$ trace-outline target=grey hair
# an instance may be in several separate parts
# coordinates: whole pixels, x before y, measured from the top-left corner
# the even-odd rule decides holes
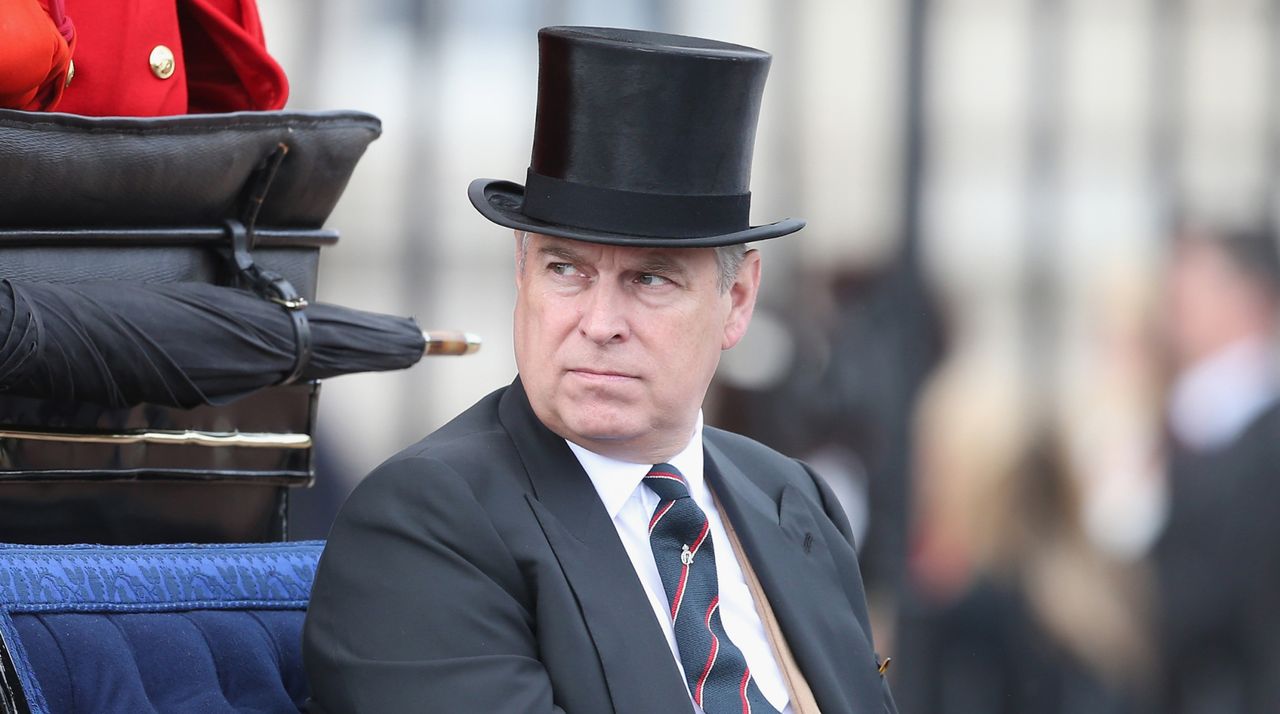
[[[747,244],[732,244],[713,248],[718,270],[718,287],[721,294],[727,293],[736,280],[742,263],[749,250]],[[517,266],[519,271],[523,273],[527,260],[527,253],[530,240],[530,234],[522,230],[516,230],[516,235],[520,243]]]
[[[749,250],[747,244],[732,244],[715,247],[714,254],[719,271],[719,281],[718,286],[721,294],[727,293],[737,279],[741,265]]]
[[[520,245],[517,262],[518,271],[523,274],[527,260],[527,254],[530,241],[530,234],[526,231],[517,229],[515,232]]]

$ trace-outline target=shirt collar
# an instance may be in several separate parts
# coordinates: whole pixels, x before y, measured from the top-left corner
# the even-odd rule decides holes
[[[591,480],[611,519],[615,518],[640,485],[653,464],[640,464],[622,461],[598,454],[567,440],[567,444]],[[703,416],[700,409],[693,433],[684,449],[666,462],[674,466],[685,476],[692,492],[700,488],[703,480],[703,451],[702,444]]]
[[[1197,450],[1219,448],[1233,440],[1280,395],[1280,383],[1274,367],[1274,352],[1266,339],[1248,338],[1225,347],[1188,369],[1175,380],[1169,401],[1169,422],[1175,434],[1183,444]]]

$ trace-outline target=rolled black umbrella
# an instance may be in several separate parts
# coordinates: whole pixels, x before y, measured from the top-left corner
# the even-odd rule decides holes
[[[144,284],[113,282],[54,284],[2,280],[0,290],[0,393],[120,407],[149,403],[183,407],[224,403],[287,379],[294,368],[297,349],[292,320],[287,309],[252,292],[198,283]],[[414,320],[317,302],[305,308],[311,335],[311,356],[300,380],[320,379],[348,373],[404,369],[416,363],[431,346]],[[458,352],[471,351],[469,341]]]

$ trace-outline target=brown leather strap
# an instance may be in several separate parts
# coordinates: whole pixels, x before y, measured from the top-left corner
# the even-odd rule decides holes
[[[722,518],[724,527],[744,575],[755,605],[766,631],[776,660],[782,672],[789,691],[792,713],[797,714],[821,714],[815,698],[796,662],[765,593],[755,572],[745,554],[735,530],[727,518]],[[720,513],[726,513],[713,492],[713,498]]]

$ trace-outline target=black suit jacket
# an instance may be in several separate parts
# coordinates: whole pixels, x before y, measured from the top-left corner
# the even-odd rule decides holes
[[[1161,714],[1209,711],[1245,714],[1274,714],[1280,702],[1280,500],[1280,401],[1275,401],[1229,444],[1209,451],[1196,452],[1173,445],[1169,473],[1171,500],[1168,522],[1154,553],[1159,586],[1159,630],[1165,682]]]
[[[435,433],[381,465],[352,494],[335,523],[317,573],[304,634],[304,655],[316,712],[392,712],[656,714],[691,711],[689,695],[643,589],[602,502],[566,443],[535,419],[519,381],[491,394]],[[824,714],[895,712],[873,651],[862,584],[847,521],[829,489],[803,465],[746,438],[709,428],[704,432],[705,473],[769,598],[789,644]]]

